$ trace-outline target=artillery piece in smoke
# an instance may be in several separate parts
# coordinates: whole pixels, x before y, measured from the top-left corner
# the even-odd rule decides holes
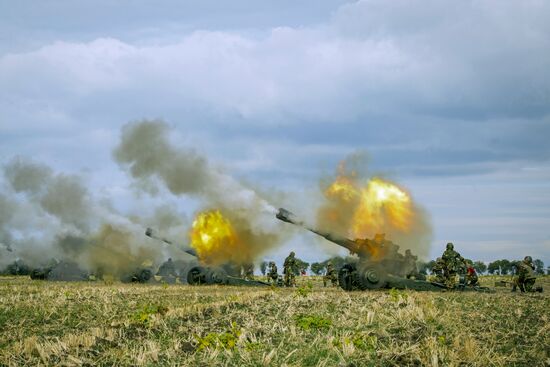
[[[329,241],[347,249],[358,256],[357,261],[347,263],[339,270],[338,281],[341,288],[347,291],[376,289],[385,288],[408,289],[426,291],[441,291],[447,288],[444,284],[422,280],[410,279],[403,277],[403,261],[389,252],[390,256],[386,257],[380,253],[388,250],[384,245],[368,239],[359,239],[353,240],[331,233],[308,227],[291,212],[281,207],[275,217],[279,220],[302,227],[324,238]],[[461,290],[475,290],[488,291],[486,288],[461,288]],[[386,245],[393,245],[389,241]]]
[[[270,284],[262,281],[250,280],[241,278],[235,275],[234,266],[227,264],[221,266],[215,267],[201,265],[198,260],[198,256],[194,250],[190,249],[183,250],[178,249],[189,255],[193,256],[193,260],[189,261],[175,261],[170,266],[165,262],[160,269],[167,269],[166,273],[168,273],[180,279],[184,283],[192,285],[211,285],[260,286],[270,286]],[[172,241],[168,240],[163,237],[156,234],[151,228],[147,228],[145,234],[146,236],[169,245],[173,245]]]

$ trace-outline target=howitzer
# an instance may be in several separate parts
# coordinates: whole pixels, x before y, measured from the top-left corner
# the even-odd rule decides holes
[[[409,279],[396,275],[400,272],[398,268],[403,261],[391,259],[385,259],[371,255],[379,250],[380,244],[367,239],[363,239],[352,240],[320,230],[310,228],[301,221],[296,218],[295,215],[286,209],[280,208],[276,216],[279,220],[302,227],[334,243],[347,249],[353,254],[357,254],[359,258],[357,261],[347,263],[338,271],[338,281],[341,288],[347,291],[387,288],[408,289],[427,291],[441,291],[447,289],[445,285],[440,283]],[[489,291],[488,289],[474,288],[470,289],[466,288],[461,290]]]
[[[362,240],[360,239],[352,240],[345,237],[309,227],[299,220],[296,217],[293,213],[283,208],[279,208],[276,218],[282,221],[302,227],[324,238],[329,241],[347,249],[353,254],[357,254],[361,259],[367,259],[371,257],[370,251],[373,245],[369,239]]]
[[[181,250],[194,257],[193,261],[188,261],[183,264],[177,264],[180,262],[174,262],[173,266],[177,268],[175,271],[182,282],[191,285],[223,285],[266,286],[270,286],[270,284],[265,282],[253,280],[243,279],[232,275],[228,273],[232,267],[227,264],[227,266],[214,267],[201,265],[198,261],[198,257],[196,253],[193,249]],[[147,228],[145,235],[149,237],[170,245],[174,244],[172,242],[162,237],[156,235],[151,228]]]

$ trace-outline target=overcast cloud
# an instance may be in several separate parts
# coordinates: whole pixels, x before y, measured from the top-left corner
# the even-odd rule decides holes
[[[370,168],[406,185],[431,214],[435,233],[432,255],[440,252],[447,241],[453,241],[466,256],[487,260],[503,257],[519,258],[529,254],[550,263],[550,58],[550,3],[546,1],[304,1],[259,2],[239,0],[230,2],[144,2],[0,1],[0,155],[3,163],[15,156],[32,157],[62,171],[85,173],[96,192],[113,195],[117,206],[130,207],[132,198],[130,182],[113,161],[111,153],[119,138],[122,124],[145,118],[162,118],[175,129],[177,143],[192,147],[243,179],[266,189],[298,193],[317,190],[319,178],[333,171],[336,163],[355,151],[368,152]],[[300,248],[305,258],[316,260],[307,238]],[[288,247],[275,254],[280,258]]]

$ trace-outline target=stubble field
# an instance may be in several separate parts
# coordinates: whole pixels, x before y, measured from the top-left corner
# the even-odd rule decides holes
[[[347,293],[337,288],[323,288],[318,278],[302,277],[298,288],[293,289],[204,286],[48,282],[32,281],[25,277],[0,278],[0,365],[13,366],[35,365],[96,366],[183,365],[206,366],[218,365],[261,366],[397,366],[411,365],[446,366],[544,366],[550,365],[550,298],[547,294],[511,294],[508,289],[499,289],[493,294],[447,292],[439,293],[391,290]],[[538,279],[548,292],[550,278]],[[493,285],[495,278],[486,277],[481,280],[487,285]]]

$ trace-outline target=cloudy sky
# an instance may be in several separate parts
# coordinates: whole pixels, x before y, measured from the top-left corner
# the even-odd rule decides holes
[[[318,190],[320,178],[332,173],[338,162],[351,154],[362,151],[369,157],[368,169],[403,184],[431,215],[434,232],[431,256],[441,252],[446,242],[453,241],[462,254],[473,259],[520,258],[529,254],[550,264],[550,2],[542,0],[505,1],[442,1],[368,0],[355,2],[318,0],[146,1],[16,1],[0,0],[0,164],[20,155],[43,162],[60,171],[84,174],[94,192],[108,193],[119,207],[132,206],[131,182],[112,159],[112,151],[119,139],[121,127],[129,121],[159,118],[172,125],[176,141],[196,149],[237,177],[263,189],[300,193]],[[316,260],[304,245],[302,258]]]

